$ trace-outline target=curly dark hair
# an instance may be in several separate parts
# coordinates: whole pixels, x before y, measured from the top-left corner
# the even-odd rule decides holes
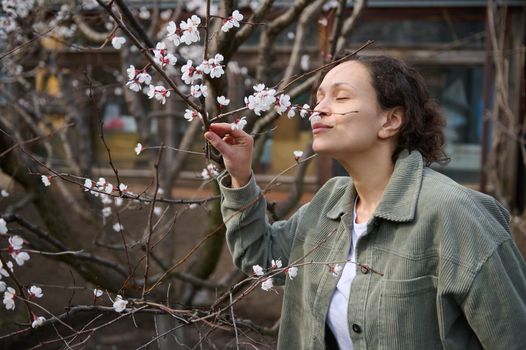
[[[445,141],[444,129],[445,125],[445,119],[440,111],[437,103],[431,99],[423,78],[419,72],[399,59],[385,56],[360,56],[354,55],[344,61],[356,61],[365,65],[369,72],[372,84],[376,92],[379,104],[384,110],[396,107],[402,107],[406,113],[399,133],[398,146],[393,155],[393,160],[396,160],[401,151],[405,149],[409,151],[418,150],[422,155],[427,166],[434,162],[445,165],[449,160],[443,149]]]

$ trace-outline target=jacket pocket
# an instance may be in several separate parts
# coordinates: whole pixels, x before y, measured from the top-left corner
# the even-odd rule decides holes
[[[413,349],[442,349],[440,337],[436,300],[437,296],[437,280],[435,276],[428,275],[408,280],[383,280],[378,308],[379,314],[379,344],[381,349],[402,349],[406,350]]]

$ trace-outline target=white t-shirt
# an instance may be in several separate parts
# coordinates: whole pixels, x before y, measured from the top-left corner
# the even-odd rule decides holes
[[[348,304],[352,281],[356,275],[356,269],[357,265],[348,261],[345,265],[340,278],[331,299],[329,307],[327,323],[335,337],[340,349],[351,350],[353,349],[352,341],[350,335],[348,323]],[[352,234],[352,242],[348,258],[351,262],[356,262],[356,255],[355,253],[357,240],[365,233],[367,227],[367,223],[358,224],[354,219]],[[353,217],[356,218],[356,202],[353,211]]]

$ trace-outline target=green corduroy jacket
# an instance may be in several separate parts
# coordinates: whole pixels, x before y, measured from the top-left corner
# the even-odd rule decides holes
[[[348,309],[348,323],[354,349],[420,349],[526,349],[526,269],[524,260],[513,241],[509,229],[509,213],[491,197],[469,189],[424,166],[421,154],[415,151],[400,155],[382,199],[356,247],[357,273],[352,283]],[[290,219],[269,224],[265,214],[265,201],[253,178],[244,188],[234,189],[228,187],[229,176],[219,178],[222,195],[222,211],[227,227],[227,241],[235,264],[248,274],[252,274],[252,266],[256,264],[269,268],[272,260],[279,258],[286,264],[307,255],[295,279],[282,278],[285,284],[278,349],[325,349],[325,325],[330,300],[339,278],[329,272],[329,266],[347,259],[351,242],[352,207],[356,194],[351,177],[332,178],[316,193],[311,202],[301,207]]]

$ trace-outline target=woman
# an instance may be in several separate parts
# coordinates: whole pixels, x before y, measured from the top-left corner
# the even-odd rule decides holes
[[[443,119],[430,100],[420,75],[400,61],[386,57],[355,57],[334,67],[327,73],[318,89],[316,110],[321,116],[312,120],[313,151],[338,159],[351,177],[332,178],[319,190],[310,203],[303,206],[288,220],[268,224],[265,217],[265,202],[250,170],[253,141],[244,131],[231,130],[228,124],[213,124],[204,137],[223,154],[229,175],[220,179],[223,216],[233,218],[227,221],[227,239],[235,264],[249,274],[256,263],[269,269],[272,259],[280,258],[287,264],[307,255],[307,264],[300,267],[297,277],[286,281],[278,345],[279,349],[465,349],[526,349],[526,266],[509,232],[509,213],[491,197],[466,188],[427,167],[433,162],[443,161]],[[335,263],[349,260],[341,273],[335,274]]]

